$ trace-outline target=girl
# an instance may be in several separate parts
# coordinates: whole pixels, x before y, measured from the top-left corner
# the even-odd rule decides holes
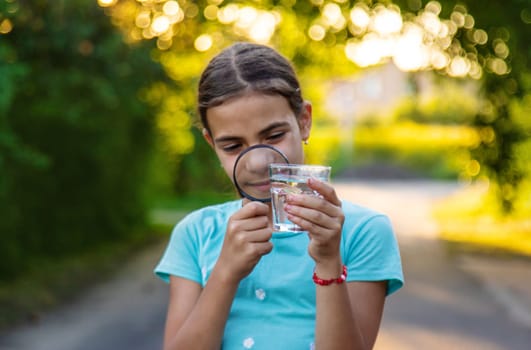
[[[307,234],[273,232],[270,205],[245,198],[204,208],[190,214],[174,228],[168,247],[154,272],[171,285],[164,339],[164,349],[259,349],[324,350],[371,349],[376,339],[383,311],[385,296],[399,289],[403,282],[399,251],[390,223],[386,216],[365,208],[340,200],[330,184],[310,179],[308,185],[321,196],[292,195],[288,198],[286,210],[291,221],[306,230]],[[198,102],[204,137],[216,153],[227,175],[231,176],[234,164],[239,154],[248,147],[258,144],[272,145],[282,151],[292,163],[304,163],[303,144],[309,139],[312,120],[311,104],[303,100],[298,80],[289,61],[269,47],[248,43],[237,43],[223,51],[208,64],[199,81]]]

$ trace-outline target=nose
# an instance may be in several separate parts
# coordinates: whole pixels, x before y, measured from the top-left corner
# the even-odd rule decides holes
[[[245,168],[248,172],[256,174],[263,174],[267,172],[269,164],[274,163],[275,161],[274,151],[268,148],[259,148],[255,148],[247,154],[245,165]]]

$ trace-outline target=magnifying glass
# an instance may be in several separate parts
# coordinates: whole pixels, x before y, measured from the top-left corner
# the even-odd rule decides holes
[[[284,163],[289,164],[289,161],[282,151],[272,146],[265,144],[258,144],[250,147],[241,152],[234,165],[233,174],[233,181],[240,195],[252,201],[269,202],[271,201],[269,173],[269,165],[273,163]]]

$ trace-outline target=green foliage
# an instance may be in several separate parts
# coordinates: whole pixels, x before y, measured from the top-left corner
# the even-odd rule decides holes
[[[220,164],[213,150],[201,136],[201,131],[196,128],[192,130],[194,136],[197,140],[196,146],[193,153],[183,157],[181,161],[177,164],[176,175],[173,185],[173,189],[177,195],[190,195],[194,193],[208,192],[231,193],[235,191],[229,179]]]
[[[495,39],[500,37],[506,39],[510,54],[509,59],[511,69],[508,74],[501,76],[493,74],[487,74],[484,80],[483,90],[487,100],[487,106],[478,112],[474,122],[479,127],[489,127],[494,131],[495,137],[482,142],[474,154],[483,166],[484,172],[498,185],[493,187],[498,189],[497,194],[504,212],[512,211],[520,193],[520,184],[526,178],[526,173],[518,165],[519,161],[517,151],[520,144],[528,142],[531,137],[531,128],[528,122],[521,123],[523,118],[529,120],[529,114],[519,117],[510,106],[515,101],[525,99],[531,92],[531,87],[529,83],[529,72],[531,68],[531,48],[528,43],[530,20],[524,21],[523,14],[531,12],[531,3],[527,0],[512,0],[508,2],[489,2],[487,6],[484,1],[476,0],[467,0],[466,4],[474,15],[478,25],[489,29],[490,43],[495,48]],[[485,51],[491,49],[486,46]]]
[[[7,280],[33,261],[28,257],[48,255],[54,256],[84,251],[103,242],[129,238],[145,220],[144,181],[153,138],[152,108],[139,100],[139,93],[157,79],[163,79],[162,72],[149,56],[149,42],[131,47],[125,44],[95,1],[89,0],[13,2],[17,7],[10,13],[13,30],[2,36],[0,43],[0,82],[1,86],[0,101],[0,196],[0,210],[3,214],[0,224],[0,277]]]
[[[518,162],[516,148],[531,137],[531,128],[515,121],[515,114],[511,113],[510,102],[513,98],[504,87],[504,81],[488,75],[484,88],[489,99],[487,108],[480,111],[476,116],[474,123],[479,129],[493,129],[493,136],[482,140],[478,148],[473,151],[474,156],[479,160],[483,167],[483,173],[488,175],[496,184],[495,189],[503,210],[508,213],[514,209],[514,203],[517,199],[520,185],[525,177],[524,171],[517,166]]]

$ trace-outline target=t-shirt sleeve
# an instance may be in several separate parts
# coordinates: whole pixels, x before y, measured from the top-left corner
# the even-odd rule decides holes
[[[172,232],[169,243],[160,261],[154,271],[156,275],[166,282],[169,282],[170,275],[173,275],[201,283],[202,279],[201,269],[199,263],[199,239],[193,223],[198,221],[194,219],[194,213],[192,213],[175,226]]]
[[[348,270],[347,277],[347,281],[387,281],[387,296],[402,287],[404,279],[402,269],[400,254],[397,241],[390,221],[386,215],[380,214],[374,214],[365,217],[357,223],[347,228],[347,238],[344,255],[344,260]]]

